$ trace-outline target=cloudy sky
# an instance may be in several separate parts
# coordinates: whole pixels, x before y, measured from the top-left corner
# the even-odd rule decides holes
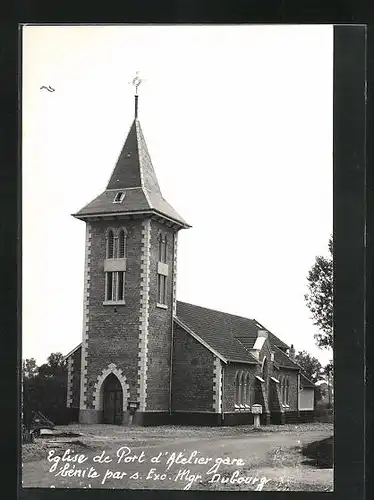
[[[329,237],[332,231],[332,180],[333,26],[27,26],[23,29],[22,140],[23,202],[23,357],[34,357],[41,364],[51,352],[67,353],[82,340],[85,223],[70,217],[104,190],[133,119],[133,89],[129,83],[137,70],[145,79],[139,90],[139,117],[164,197],[193,227],[179,233],[177,299],[256,319],[297,350],[306,350],[326,364],[332,354],[316,347],[313,336],[316,332],[304,301],[307,274],[317,254],[327,254]],[[40,90],[42,86],[51,86],[55,91]]]

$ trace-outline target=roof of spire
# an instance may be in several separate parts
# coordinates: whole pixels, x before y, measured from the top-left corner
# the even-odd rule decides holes
[[[121,152],[119,156],[105,191],[78,212],[74,216],[81,219],[112,214],[150,213],[154,213],[167,218],[183,227],[191,227],[167,202],[162,195],[141,128],[139,120],[135,117]],[[123,196],[115,196],[121,192]]]

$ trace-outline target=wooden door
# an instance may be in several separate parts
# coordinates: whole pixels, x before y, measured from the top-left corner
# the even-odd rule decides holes
[[[122,424],[123,414],[123,393],[121,385],[118,379],[115,375],[111,374],[104,380],[103,395],[103,423],[106,423],[120,425]]]

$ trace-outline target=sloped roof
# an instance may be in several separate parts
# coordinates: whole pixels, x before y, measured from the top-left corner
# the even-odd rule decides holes
[[[275,363],[282,367],[290,369],[300,370],[300,366],[289,358],[289,356],[276,346],[274,346],[274,359]]]
[[[119,156],[107,186],[106,190],[79,211],[73,215],[77,218],[83,219],[92,216],[99,216],[111,214],[154,213],[168,218],[186,228],[190,226],[169,204],[163,197],[158,182],[146,144],[139,120],[135,118],[132,124],[124,145]],[[121,203],[112,203],[118,192],[124,192],[125,196]]]
[[[300,373],[300,382],[302,387],[305,388],[314,388],[316,387],[314,383],[309,379],[301,372]]]
[[[248,363],[259,362],[250,352],[254,345],[257,335],[259,329],[267,330],[254,320],[210,309],[179,301],[177,301],[177,308],[176,315],[179,320],[204,340],[204,341],[230,361],[238,361]],[[269,341],[272,346],[277,345],[286,346],[283,342],[270,332],[268,332],[268,337]]]

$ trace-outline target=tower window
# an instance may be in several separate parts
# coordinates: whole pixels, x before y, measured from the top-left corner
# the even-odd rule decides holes
[[[167,262],[167,236],[160,233],[158,237],[158,257],[159,265],[158,263],[157,286],[157,301],[158,305],[167,306],[167,265],[165,266]]]
[[[122,272],[118,272],[117,289],[117,300],[119,301],[123,301],[124,299],[124,289],[125,277],[125,273],[121,271]]]
[[[158,260],[163,263],[167,263],[167,237],[164,235],[160,234],[158,240]]]
[[[114,258],[114,235],[112,230],[109,230],[107,237],[107,250],[106,255],[107,259],[111,259]]]
[[[109,229],[106,236],[106,259],[104,265],[105,283],[104,303],[119,302],[124,303],[125,299],[125,289],[126,257],[126,246],[127,232],[125,228],[121,228],[118,230]]]
[[[113,277],[114,273],[112,272],[107,272],[106,275],[106,289],[105,300],[108,301],[112,301],[113,299]]]
[[[158,295],[158,299],[157,297],[158,304],[166,305],[167,287],[167,277],[161,274],[158,274],[157,277]]]
[[[121,203],[123,200],[125,196],[125,192],[118,192],[115,196],[114,201],[113,199],[113,203]]]
[[[124,258],[126,253],[126,237],[125,232],[122,228],[119,233],[118,242],[118,258]]]

